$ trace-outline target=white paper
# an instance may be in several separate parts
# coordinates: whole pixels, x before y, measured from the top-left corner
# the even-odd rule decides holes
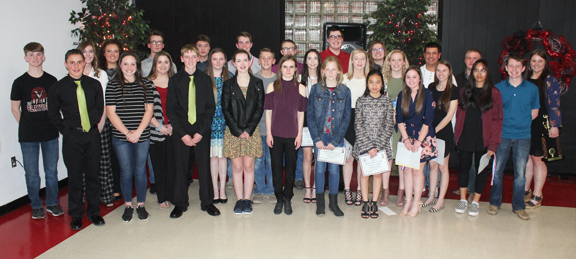
[[[388,216],[398,215],[396,213],[386,206],[381,206],[380,208],[379,206],[379,210],[380,210],[386,214]]]
[[[399,165],[404,166],[418,170],[420,166],[420,160],[422,149],[421,145],[419,148],[416,152],[412,152],[408,150],[402,142],[399,142],[397,146],[396,165]]]
[[[332,150],[324,149],[320,149],[319,152],[318,157],[318,161],[320,161],[335,164],[344,165],[346,157],[346,151],[344,147],[337,147]]]
[[[483,155],[482,156],[479,163],[478,168],[477,174],[480,174],[488,165],[490,161],[491,157],[487,155],[487,153]]]
[[[368,176],[382,173],[391,171],[390,170],[386,153],[383,149],[382,151],[378,152],[376,156],[372,158],[367,154],[359,156],[359,162],[361,166],[363,176]]]
[[[440,165],[443,165],[444,161],[445,145],[445,141],[437,138],[436,141],[437,147],[437,154],[438,154],[437,158],[436,158],[432,160]]]
[[[304,147],[313,147],[314,145],[313,141],[311,137],[310,131],[309,131],[308,127],[303,127],[302,134],[302,141],[301,146]]]
[[[345,138],[344,141],[344,147],[346,150],[346,160],[350,160],[350,158],[352,151],[353,147]]]

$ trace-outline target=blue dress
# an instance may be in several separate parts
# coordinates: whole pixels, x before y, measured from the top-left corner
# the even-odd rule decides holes
[[[217,90],[217,96],[215,112],[211,127],[211,142],[210,157],[216,157],[223,158],[223,141],[226,124],[224,116],[222,110],[221,101],[223,81],[223,77],[215,77],[214,79]]]

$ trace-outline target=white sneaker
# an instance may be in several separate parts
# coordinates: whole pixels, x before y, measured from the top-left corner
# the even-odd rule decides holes
[[[257,194],[253,196],[252,202],[255,204],[260,204],[262,203],[265,196],[263,195],[265,194]]]
[[[471,204],[468,212],[470,216],[478,216],[479,214],[479,204],[475,202],[472,202]]]
[[[277,199],[275,195],[274,194],[270,194],[270,195],[265,196],[268,200],[269,198],[270,203],[274,204],[277,203]]]
[[[458,213],[464,213],[467,208],[467,200],[460,200],[455,209],[455,212]]]

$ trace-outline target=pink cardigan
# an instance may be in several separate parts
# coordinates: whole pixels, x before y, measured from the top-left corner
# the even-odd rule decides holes
[[[482,113],[482,122],[484,146],[488,146],[488,150],[495,152],[501,140],[503,113],[503,107],[500,91],[493,86],[492,91],[493,107],[487,111]],[[462,133],[463,128],[466,115],[466,111],[462,109],[458,105],[456,113],[455,138],[457,144]],[[463,87],[459,95],[462,97],[463,91]]]

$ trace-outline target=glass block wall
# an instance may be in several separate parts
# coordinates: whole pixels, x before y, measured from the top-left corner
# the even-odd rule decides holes
[[[324,35],[322,30],[324,22],[359,23],[363,23],[367,21],[362,17],[375,11],[380,0],[349,0],[345,1],[341,0],[285,0],[285,38],[295,40],[298,51],[297,57],[300,62],[303,62],[303,58],[306,51],[313,48],[322,51],[322,43]],[[428,14],[438,15],[438,0],[433,0],[429,8]],[[439,25],[435,24],[430,26],[433,30],[437,31]],[[367,22],[374,23],[375,19],[369,18]],[[366,33],[370,34],[373,32],[369,31]]]

